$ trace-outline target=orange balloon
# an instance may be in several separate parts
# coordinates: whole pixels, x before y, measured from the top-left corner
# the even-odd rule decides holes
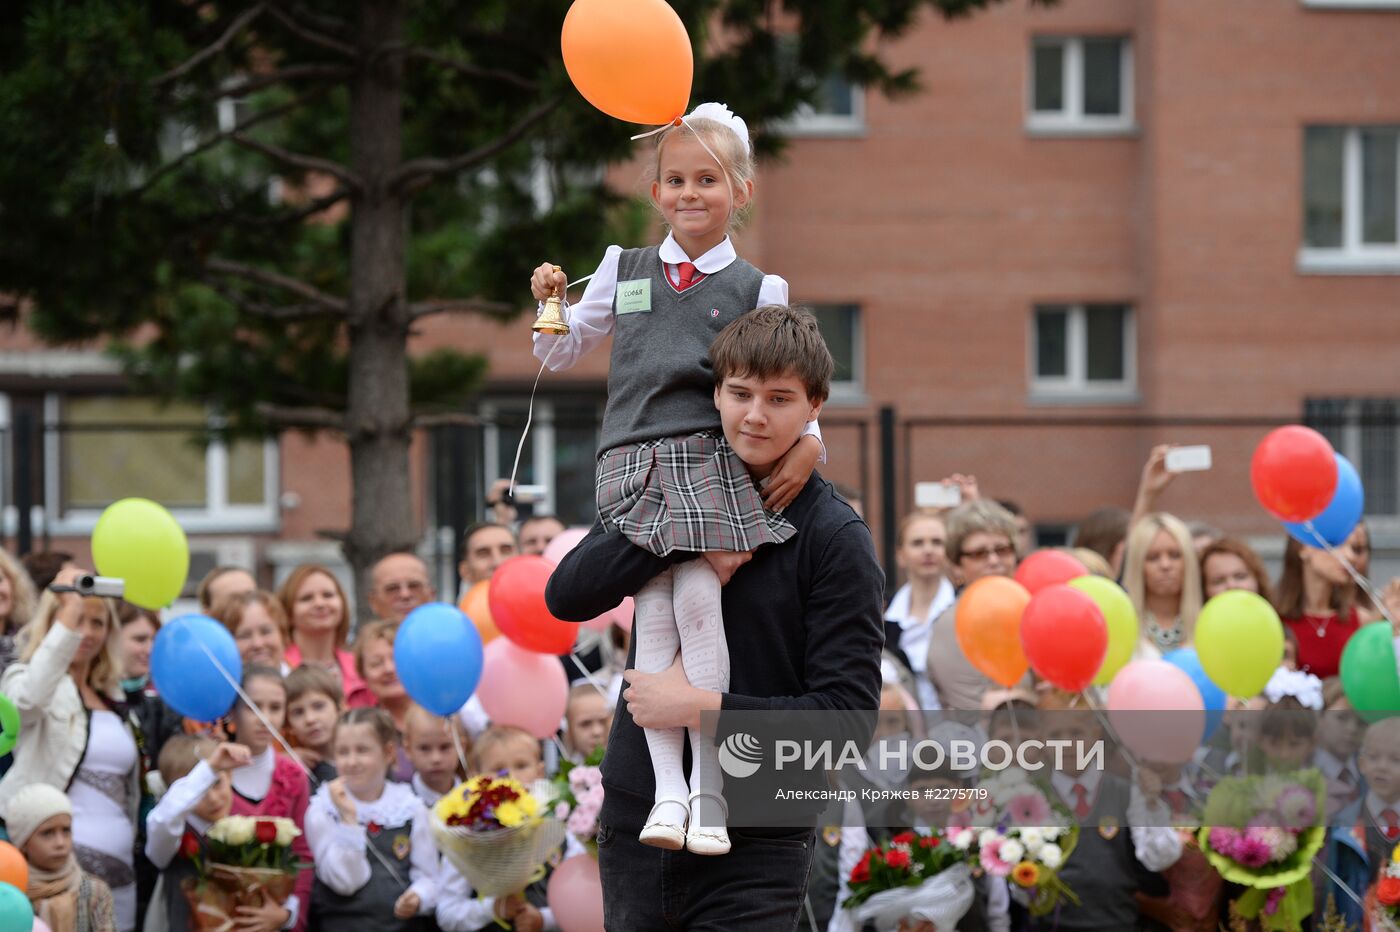
[[[1029,665],[1021,644],[1020,627],[1022,616],[1031,599],[1029,591],[1011,577],[989,576],[972,583],[960,596],[955,613],[955,629],[959,645],[970,663],[990,679],[1007,688],[1017,684],[1026,673]]]
[[[472,585],[462,598],[458,607],[473,623],[479,632],[483,646],[499,636],[499,630],[492,616],[489,605],[490,580],[482,580]]]
[[[13,845],[7,842],[0,841],[0,882],[11,884],[22,891],[27,890],[28,876],[28,865],[22,853]]]
[[[688,34],[678,15],[665,0],[575,0],[566,16],[561,35],[563,58],[568,74],[581,95],[600,111],[622,120],[642,124],[666,124],[684,114],[689,101],[694,70],[692,48]]]

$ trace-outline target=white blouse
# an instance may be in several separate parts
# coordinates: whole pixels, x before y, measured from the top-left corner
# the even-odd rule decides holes
[[[384,826],[397,826],[411,823],[410,882],[406,889],[417,893],[420,899],[420,915],[432,915],[437,903],[438,852],[432,835],[427,808],[407,784],[388,782],[377,800],[365,801],[350,794],[356,808],[357,825],[344,824],[330,799],[328,784],[321,786],[311,800],[305,818],[307,840],[312,852],[317,878],[338,894],[350,897],[371,879],[371,866],[365,825],[371,822]]]

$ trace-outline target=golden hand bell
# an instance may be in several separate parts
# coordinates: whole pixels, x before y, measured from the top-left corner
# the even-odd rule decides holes
[[[543,309],[531,327],[535,332],[559,335],[569,334],[570,330],[569,326],[563,315],[563,299],[556,284],[551,295],[545,300]],[[555,272],[561,272],[562,268],[556,265],[552,267]]]

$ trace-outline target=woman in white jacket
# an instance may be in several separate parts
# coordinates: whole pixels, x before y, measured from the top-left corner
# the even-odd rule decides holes
[[[21,726],[12,767],[0,781],[0,810],[21,787],[40,782],[68,791],[74,809],[73,848],[83,869],[105,880],[112,889],[118,928],[126,932],[136,927],[134,856],[140,773],[138,734],[122,703],[115,609],[109,600],[46,592],[40,598],[19,662],[6,669],[0,681],[0,692],[9,697],[21,713]],[[54,581],[55,586],[71,585],[84,570],[63,570]]]

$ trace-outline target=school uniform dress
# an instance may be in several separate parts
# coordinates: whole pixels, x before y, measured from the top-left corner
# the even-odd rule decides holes
[[[427,808],[407,784],[386,783],[379,799],[368,802],[352,797],[356,808],[357,824],[343,824],[326,787],[319,788],[306,811],[307,835],[316,860],[315,880],[311,896],[311,929],[329,932],[426,932],[433,928],[432,918],[438,898],[438,853],[431,834]],[[420,896],[419,915],[405,921],[394,917],[394,904],[410,888]]]
[[[765,303],[787,303],[786,283],[737,257],[728,238],[692,263],[671,235],[661,245],[627,250],[611,246],[579,304],[570,308],[570,335],[536,335],[535,355],[556,371],[567,368],[609,333],[613,335],[606,406],[600,436],[596,500],[599,516],[635,544],[661,557],[677,550],[695,553],[713,550],[744,552],[789,539],[797,530],[783,515],[764,510],[761,497],[742,462],[722,436],[719,416],[713,404],[714,377],[708,350],[725,325]],[[806,431],[821,437],[813,424]]]

